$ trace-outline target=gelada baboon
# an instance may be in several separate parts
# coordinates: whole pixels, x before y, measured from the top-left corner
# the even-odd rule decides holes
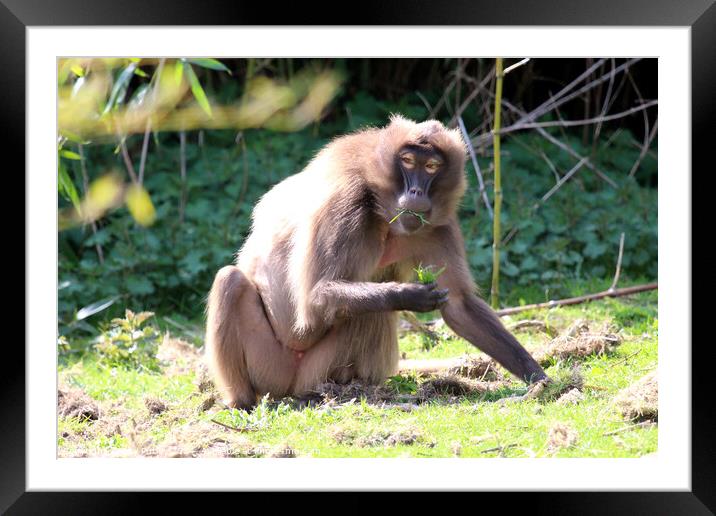
[[[228,405],[250,408],[264,392],[277,396],[302,394],[324,381],[347,382],[354,378],[373,383],[381,382],[398,368],[397,310],[424,312],[439,309],[448,326],[527,383],[545,378],[545,373],[530,355],[503,326],[493,311],[477,295],[465,257],[464,247],[456,216],[456,207],[466,187],[464,172],[466,148],[458,130],[449,130],[436,120],[416,123],[395,115],[386,127],[366,129],[334,140],[320,151],[303,171],[282,181],[264,195],[253,211],[251,233],[239,252],[236,263],[218,271],[208,298],[206,348],[212,374]],[[420,263],[446,268],[434,284],[412,283],[413,269]]]

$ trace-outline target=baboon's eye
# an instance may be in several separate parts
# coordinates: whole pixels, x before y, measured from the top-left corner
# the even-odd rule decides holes
[[[436,160],[432,159],[427,162],[425,167],[427,172],[430,174],[433,174],[437,172],[441,165],[441,162],[440,162]]]
[[[401,161],[406,168],[410,169],[414,168],[415,164],[415,159],[413,155],[408,153],[404,154],[403,153],[400,157]]]

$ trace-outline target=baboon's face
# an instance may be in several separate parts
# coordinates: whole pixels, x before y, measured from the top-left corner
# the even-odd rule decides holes
[[[417,144],[415,145],[406,145],[397,152],[395,158],[395,172],[397,188],[397,207],[398,217],[396,221],[406,234],[418,231],[424,224],[430,224],[430,219],[433,207],[432,197],[436,179],[445,172],[446,164],[444,155],[436,148],[429,144]]]

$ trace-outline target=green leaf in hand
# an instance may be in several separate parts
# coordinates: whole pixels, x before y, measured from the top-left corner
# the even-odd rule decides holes
[[[413,270],[416,272],[418,281],[423,284],[429,284],[435,282],[440,275],[444,272],[446,267],[442,267],[442,268],[434,272],[434,266],[429,266],[423,267],[422,263]]]

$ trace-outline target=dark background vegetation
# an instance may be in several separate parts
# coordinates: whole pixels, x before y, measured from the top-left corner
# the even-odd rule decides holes
[[[158,212],[155,224],[141,228],[123,206],[97,221],[96,234],[88,224],[59,232],[59,322],[61,334],[94,332],[100,322],[123,313],[125,307],[196,321],[202,318],[205,298],[216,270],[231,261],[250,228],[250,213],[257,199],[278,181],[301,170],[314,153],[334,137],[369,125],[384,125],[392,112],[421,121],[431,115],[449,125],[455,112],[494,65],[494,59],[327,59],[318,61],[298,59],[252,60],[252,73],[282,78],[308,66],[340,71],[343,80],[340,92],[318,121],[297,132],[278,132],[265,129],[231,130],[197,130],[186,133],[186,179],[180,176],[179,134],[175,132],[156,132],[149,143],[144,183]],[[503,235],[508,236],[501,251],[501,286],[503,306],[559,298],[575,282],[612,281],[621,233],[626,233],[620,284],[657,279],[657,138],[653,140],[631,177],[629,173],[640,158],[646,136],[656,120],[658,110],[654,107],[603,124],[597,136],[594,125],[545,128],[548,132],[590,160],[616,183],[614,188],[584,166],[538,208],[533,207],[578,161],[531,129],[505,134],[502,145]],[[528,112],[586,70],[592,59],[534,59],[505,76],[503,99]],[[488,293],[491,270],[492,222],[479,197],[474,166],[468,161],[466,171],[470,186],[459,212],[470,264],[478,285]],[[610,113],[620,112],[657,97],[657,60],[644,58],[614,79]],[[248,64],[246,59],[220,59],[233,73],[202,69],[199,78],[212,104],[230,103],[242,96]],[[539,120],[578,120],[600,115],[607,85],[589,91]],[[111,170],[125,168],[115,141],[98,141],[84,147],[85,163],[90,180]],[[480,93],[460,113],[472,138],[489,132],[494,101]],[[477,145],[475,150],[492,200],[491,145]],[[135,161],[140,157],[143,135],[139,134],[127,138],[128,151]],[[89,318],[76,318],[82,306],[116,302]],[[78,188],[83,183],[79,161],[68,160],[66,166]],[[503,127],[517,118],[504,111]],[[594,77],[609,73],[609,59]],[[58,196],[60,209],[70,204],[63,196]],[[180,217],[181,196],[187,201]],[[103,264],[98,258],[98,245],[103,251]],[[518,60],[506,59],[506,67]]]

